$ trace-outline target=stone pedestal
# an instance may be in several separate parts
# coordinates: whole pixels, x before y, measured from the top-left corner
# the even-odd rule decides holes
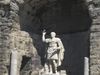
[[[18,64],[17,57],[18,59],[18,54],[17,50],[13,50],[12,52],[11,61],[11,70],[10,75],[18,75],[17,68]]]
[[[61,70],[60,72],[56,73],[51,73],[53,74],[45,73],[45,72],[38,74],[41,75],[67,75],[65,70]]]

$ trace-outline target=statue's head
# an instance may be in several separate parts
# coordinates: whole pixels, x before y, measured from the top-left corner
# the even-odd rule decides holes
[[[56,33],[55,32],[51,32],[51,36],[52,38],[56,36]]]

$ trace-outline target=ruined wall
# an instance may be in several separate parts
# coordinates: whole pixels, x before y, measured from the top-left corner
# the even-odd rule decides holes
[[[12,18],[10,14],[11,14],[9,10],[10,10],[10,6],[9,2],[6,6],[5,3],[4,1],[4,3],[0,2],[0,75],[4,75],[8,74],[9,65],[10,63],[9,64],[10,58],[10,53],[9,42],[10,44],[9,39],[10,39],[9,36],[10,31],[11,33],[12,23]]]
[[[100,27],[100,20],[99,22],[100,18],[98,15],[98,18],[94,19],[93,25],[91,29],[90,43],[90,75],[100,75],[100,47],[99,49],[100,45],[99,47],[100,43],[99,41],[100,39],[100,30],[99,25]]]
[[[18,75],[20,72],[21,66],[22,68],[21,61],[22,63],[22,58],[23,56],[30,57],[30,61],[32,56],[33,58],[37,56],[37,52],[35,46],[34,48],[33,40],[32,40],[30,35],[28,35],[30,34],[24,31],[21,31],[20,27],[19,18],[19,5],[23,3],[23,0],[1,0],[0,3],[0,75],[9,75],[10,73],[10,66],[11,56],[11,52],[14,48],[15,49],[19,52],[18,61],[18,68],[17,68],[19,72],[18,71]],[[28,72],[30,70],[29,68]],[[39,61],[39,58],[38,59]]]
[[[94,9],[92,14],[94,15],[93,23],[91,28],[90,41],[90,75],[100,75],[100,40],[99,42],[100,38],[100,1],[96,0],[98,1],[94,0],[93,8],[94,6],[93,10]]]

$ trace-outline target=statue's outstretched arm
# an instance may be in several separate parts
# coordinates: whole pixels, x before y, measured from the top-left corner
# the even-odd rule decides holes
[[[42,41],[47,43],[51,41],[50,40],[49,38],[47,39],[45,38],[46,32],[44,30],[42,36]]]
[[[46,37],[45,39],[46,32],[43,32],[42,37],[42,41],[45,42],[46,42]]]

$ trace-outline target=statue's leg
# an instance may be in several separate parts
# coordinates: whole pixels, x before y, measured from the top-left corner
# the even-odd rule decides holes
[[[54,70],[56,74],[57,72],[57,60],[53,60]]]
[[[49,71],[49,67],[48,63],[45,63],[44,68],[45,73],[48,73]]]
[[[53,73],[52,66],[52,60],[50,60],[49,63],[49,72],[52,73]]]

